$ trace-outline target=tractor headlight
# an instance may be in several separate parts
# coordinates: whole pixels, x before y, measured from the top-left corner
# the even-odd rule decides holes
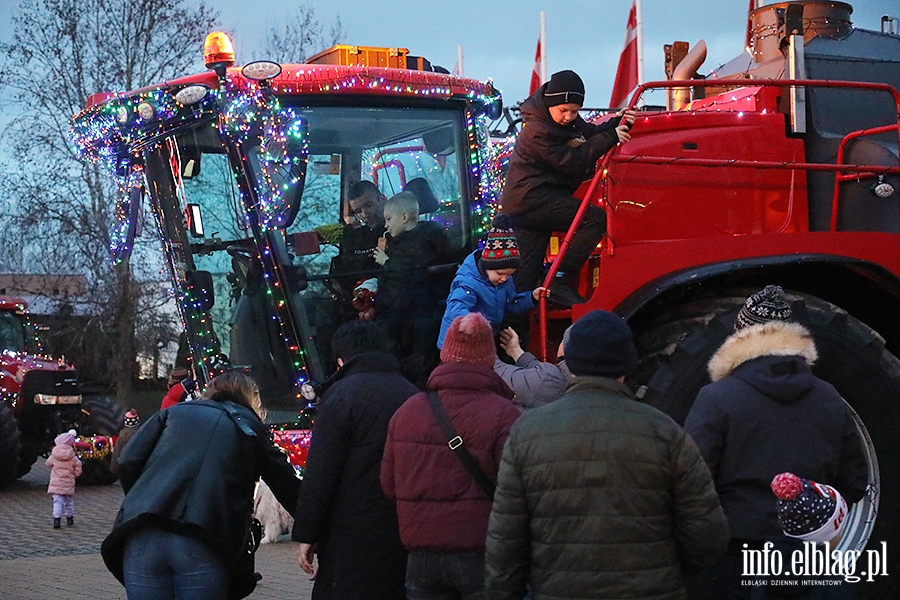
[[[35,394],[34,399],[35,403],[43,405],[70,405],[81,404],[82,399],[82,395],[63,395],[41,394]]]

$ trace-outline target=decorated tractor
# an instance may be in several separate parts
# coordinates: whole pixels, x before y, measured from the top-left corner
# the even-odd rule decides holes
[[[83,462],[83,473],[78,483],[91,484],[112,483],[117,478],[108,469],[113,441],[123,424],[123,412],[114,399],[101,395],[90,395],[80,386],[76,370],[65,362],[42,354],[35,333],[35,328],[28,318],[24,301],[0,296],[0,488],[28,473],[39,456],[46,456],[52,448],[54,438],[63,431],[75,429],[78,435],[75,445],[76,452]]]
[[[446,263],[427,274],[443,302],[457,264],[475,248],[479,235],[488,226],[497,195],[487,124],[500,112],[500,96],[490,84],[433,71],[425,59],[408,55],[407,49],[339,46],[313,57],[310,64],[281,65],[260,61],[237,68],[229,39],[222,34],[208,36],[204,59],[210,71],[130,92],[92,95],[85,110],[73,119],[74,140],[86,158],[106,167],[117,182],[120,241],[112,251],[119,259],[131,244],[138,204],[147,201],[155,218],[190,348],[191,358],[201,386],[223,368],[243,369],[256,379],[278,441],[298,467],[304,461],[316,384],[322,382],[337,368],[330,349],[331,334],[343,323],[358,316],[352,295],[355,282],[377,277],[376,266],[337,273],[335,264],[344,236],[361,225],[346,201],[348,187],[361,180],[371,181],[385,196],[416,188],[421,219],[435,222],[446,234],[450,251]],[[415,324],[419,331],[434,332],[426,346],[433,350],[443,307],[437,304]]]
[[[592,309],[612,310],[628,318],[642,357],[628,382],[642,399],[682,422],[707,377],[706,363],[728,335],[745,296],[769,283],[787,289],[796,315],[814,334],[820,357],[814,371],[834,385],[854,410],[869,465],[868,494],[854,506],[839,549],[900,548],[900,360],[900,213],[898,143],[900,37],[851,27],[851,6],[840,2],[780,2],[751,11],[749,52],[704,78],[697,77],[705,46],[676,43],[666,50],[669,80],[641,85],[631,101],[640,108],[630,141],[607,154],[579,195],[606,210],[609,231],[581,273],[580,292],[589,302],[563,310],[543,301],[531,320],[531,349],[545,357],[567,325]],[[73,122],[74,139],[86,158],[107,166],[119,186],[120,250],[129,248],[138,203],[146,201],[153,210],[198,375],[205,381],[224,363],[248,370],[258,381],[273,424],[297,462],[302,462],[314,388],[335,370],[328,340],[339,324],[358,317],[341,276],[354,282],[378,275],[373,270],[337,275],[332,267],[344,237],[358,225],[346,197],[352,185],[366,179],[388,197],[423,179],[430,191],[420,201],[420,220],[439,223],[450,243],[447,268],[430,269],[435,289],[445,289],[454,267],[475,248],[497,206],[500,163],[488,134],[489,122],[501,115],[500,97],[492,85],[428,70],[428,63],[400,48],[337,47],[300,66],[257,62],[238,68],[226,37],[213,35],[206,41],[207,72],[124,93],[96,95]],[[869,597],[898,597],[889,577],[860,584]],[[552,240],[547,255],[550,278],[572,230]],[[662,107],[642,100],[653,89],[665,96]],[[888,573],[900,568],[900,554],[889,550]],[[431,332],[427,321],[414,331]]]

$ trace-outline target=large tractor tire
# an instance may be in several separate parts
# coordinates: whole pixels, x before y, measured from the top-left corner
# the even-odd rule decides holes
[[[819,357],[812,371],[819,377],[832,383],[853,410],[869,466],[869,486],[867,496],[854,506],[838,550],[881,550],[883,541],[889,548],[900,548],[900,436],[897,432],[900,421],[900,360],[885,349],[883,338],[868,326],[836,306],[812,296],[788,292],[795,318],[813,333]],[[709,360],[733,330],[734,318],[747,296],[755,290],[740,290],[729,296],[697,301],[680,306],[661,318],[636,340],[641,360],[628,382],[641,400],[665,412],[682,425],[700,389],[710,381],[706,366]],[[900,598],[900,578],[894,576],[900,566],[900,553],[888,550],[887,576],[875,576],[874,581],[852,584],[862,598]],[[857,571],[865,570],[867,554],[863,551]]]
[[[17,478],[16,468],[19,456],[20,436],[17,426],[17,421],[11,410],[4,402],[0,400],[0,490],[12,481]]]
[[[16,478],[20,478],[29,473],[32,467],[41,453],[41,448],[32,444],[28,443],[27,439],[21,439],[18,458],[18,462],[16,466]]]
[[[89,415],[87,424],[83,431],[79,431],[79,435],[101,435],[110,437],[117,436],[124,424],[124,411],[114,398],[103,396],[92,396],[84,399],[82,406]],[[110,484],[116,481],[118,477],[110,470],[111,460],[111,455],[107,455],[103,458],[83,460],[83,472],[76,482],[82,485],[103,485]]]

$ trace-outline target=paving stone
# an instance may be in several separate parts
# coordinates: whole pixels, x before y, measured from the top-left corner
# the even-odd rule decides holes
[[[52,498],[45,492],[49,481],[49,470],[40,459],[29,474],[6,487],[0,494],[0,600],[46,600],[58,598],[69,600],[125,600],[124,589],[106,569],[99,554],[100,544],[110,530],[123,497],[119,483],[107,486],[77,486],[75,497],[75,526],[52,529]],[[308,600],[311,596],[312,584],[298,566],[296,555],[298,545],[283,537],[280,543],[262,545],[257,553],[256,566],[263,578],[250,598],[254,600]]]

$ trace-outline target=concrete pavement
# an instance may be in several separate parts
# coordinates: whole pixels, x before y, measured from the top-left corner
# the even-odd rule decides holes
[[[123,497],[120,485],[77,487],[75,497],[75,526],[52,529],[52,501],[46,490],[49,479],[49,471],[40,458],[30,473],[0,492],[0,600],[125,600],[124,589],[106,569],[99,554],[100,544],[108,533]],[[264,577],[250,598],[254,600],[308,600],[311,596],[312,584],[296,564],[296,544],[287,540],[285,535],[282,542],[260,546],[256,559],[256,568]]]

